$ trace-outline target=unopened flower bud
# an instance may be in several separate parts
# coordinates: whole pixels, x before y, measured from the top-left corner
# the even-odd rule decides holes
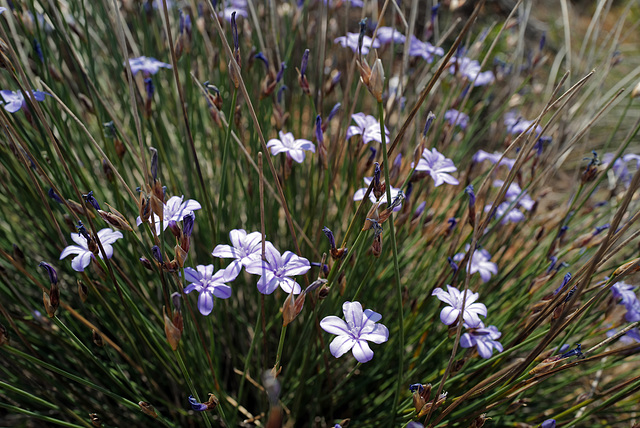
[[[153,268],[151,262],[146,258],[142,257],[138,259],[144,267],[149,270],[153,270]]]
[[[163,263],[163,258],[162,253],[160,249],[157,245],[154,245],[151,249],[153,257],[161,264]]]
[[[85,303],[87,299],[88,295],[88,289],[86,285],[85,285],[83,281],[78,279],[77,282],[77,288],[78,294],[82,302]]]
[[[58,278],[56,270],[49,264],[43,261],[41,262],[40,262],[39,266],[44,268],[47,272],[49,277],[50,284],[57,284],[58,282]]]
[[[133,229],[123,215],[112,207],[109,204],[105,203],[111,212],[106,212],[98,209],[98,212],[102,219],[110,225],[120,230],[128,231],[132,231]]]
[[[158,416],[154,408],[150,403],[143,401],[139,401],[138,404],[139,405],[142,412],[153,418],[157,418]]]
[[[296,298],[294,294],[290,293],[288,297],[285,300],[282,310],[283,322],[283,326],[285,326],[292,322],[299,314],[303,307],[305,299],[306,293],[303,293]]]
[[[9,343],[9,338],[7,329],[3,326],[5,325],[0,324],[0,347]]]
[[[45,310],[47,313],[49,317],[54,317],[58,306],[54,304],[49,294],[47,294],[44,290],[43,293],[43,301]]]
[[[92,339],[95,345],[99,347],[103,347],[104,346],[104,342],[102,337],[94,328],[92,331]]]
[[[639,98],[640,96],[640,82],[638,82],[631,92],[631,98]]]
[[[163,313],[165,334],[168,342],[172,350],[175,351],[177,350],[181,337],[182,333],[180,329],[175,325],[171,318],[168,317],[163,307]]]
[[[93,195],[93,191],[89,191],[88,194],[82,195],[86,203],[90,204],[94,209],[99,210],[100,210],[100,207],[97,201]]]
[[[382,102],[382,95],[384,88],[384,69],[381,61],[378,57],[374,63],[369,79],[368,85],[367,86],[369,90],[376,98],[378,102]]]

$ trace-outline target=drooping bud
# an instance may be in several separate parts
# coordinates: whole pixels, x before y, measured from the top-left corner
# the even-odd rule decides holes
[[[325,227],[324,226],[322,230],[323,232],[329,240],[331,249],[335,249],[336,248],[335,239],[333,233],[329,228]]]
[[[241,68],[241,61],[239,44],[238,33],[237,25],[235,16],[236,16],[235,10],[232,14],[231,21],[232,30],[234,45],[234,57],[239,69]],[[236,70],[231,61],[230,61],[228,66],[230,75],[233,83],[236,89],[239,88],[240,81],[239,70]]]
[[[151,117],[152,102],[155,91],[155,87],[153,81],[151,77],[144,78],[145,91],[147,96],[145,102],[145,116],[147,119]],[[180,40],[182,39],[177,39]]]
[[[180,238],[182,234],[182,232],[180,228],[175,220],[170,220],[168,223],[168,227],[176,238]]]
[[[287,67],[285,62],[282,62],[280,66],[279,70],[276,76],[276,83],[279,83],[282,79],[284,75],[284,72]]]
[[[362,49],[364,37],[365,35],[367,18],[365,16],[365,18],[361,20],[359,24],[360,28],[358,43],[358,57],[361,58],[362,54]]]
[[[261,60],[264,64],[267,71],[269,71],[269,64],[268,60],[263,53],[264,52],[259,52],[253,56],[255,57],[253,58]]]
[[[320,162],[322,166],[326,171],[328,168],[328,156],[327,149],[324,143],[324,136],[322,128],[322,119],[320,115],[317,115],[316,119],[315,134],[317,142],[318,142],[316,151],[318,155]]]
[[[40,262],[39,266],[44,268],[47,272],[49,277],[50,284],[54,285],[58,283],[58,278],[56,270],[49,264],[43,261],[41,262]]]
[[[100,210],[100,207],[97,201],[93,195],[93,191],[90,191],[86,194],[82,195],[85,202],[86,203],[91,205],[94,209],[99,210]]]
[[[52,189],[54,188],[49,188],[48,192],[48,196],[56,202],[60,204],[63,204],[64,202],[60,196],[56,194],[56,192]]]
[[[156,180],[157,182],[158,164],[158,153],[157,149],[153,147],[149,147],[149,151],[151,152],[151,175],[155,184]]]
[[[153,257],[161,264],[163,263],[163,258],[162,253],[160,249],[157,245],[154,245],[151,249]]]

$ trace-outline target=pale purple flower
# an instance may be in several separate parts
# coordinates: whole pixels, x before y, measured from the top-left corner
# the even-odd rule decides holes
[[[262,240],[262,236],[260,232],[254,232],[247,234],[245,230],[241,229],[235,229],[230,231],[229,236],[232,246],[219,244],[215,247],[212,253],[213,257],[226,258],[231,258],[235,259],[229,265],[226,269],[238,275],[243,266],[247,266],[250,262],[261,259]]]
[[[523,221],[525,218],[524,214],[516,208],[508,208],[512,205],[508,202],[504,202],[499,204],[494,214],[497,218],[502,218],[500,224],[517,223]],[[484,211],[489,212],[493,205],[489,204],[485,206]]]
[[[378,27],[376,38],[378,40],[383,44],[396,43],[400,44],[405,43],[406,36],[396,29],[391,27],[381,26],[383,27]]]
[[[440,317],[441,321],[446,325],[452,325],[458,320],[462,307],[464,294],[456,288],[447,284],[448,292],[446,292],[441,288],[437,288],[433,291],[432,295],[436,296],[439,300],[449,305],[441,310]],[[477,302],[479,294],[471,292],[467,290],[463,317],[463,321],[469,324],[476,325],[481,322],[479,315],[487,316],[487,309],[484,304]]]
[[[468,267],[470,274],[479,273],[484,283],[490,280],[492,274],[498,274],[498,268],[496,263],[490,261],[491,255],[486,249],[481,249],[476,251],[471,258],[471,264],[469,268],[466,262],[464,267]],[[454,261],[462,261],[466,253],[458,253],[453,258]],[[465,252],[469,252],[470,247],[469,243],[465,247]]]
[[[449,109],[451,110],[446,111],[444,115],[444,119],[448,121],[451,126],[458,126],[463,129],[467,128],[469,121],[469,116],[464,113],[454,109]]]
[[[14,113],[18,111],[23,108],[27,107],[26,101],[21,91],[0,90],[0,94],[5,101],[4,108],[7,112]],[[35,90],[31,90],[32,98],[37,101],[41,102],[45,100],[45,95],[49,95],[48,93],[40,91]]]
[[[352,302],[346,301],[343,305],[344,320],[334,316],[327,316],[320,321],[320,325],[322,329],[331,334],[338,335],[332,341],[330,345],[330,352],[334,357],[339,358],[350,350],[358,362],[363,363],[370,361],[374,354],[367,342],[368,341],[378,344],[388,341],[389,332],[386,326],[377,323],[383,317],[379,314],[369,309],[363,311],[362,306],[359,302]]]
[[[540,428],[554,428],[556,427],[556,423],[555,419],[546,419],[540,426]]]
[[[517,205],[518,205],[529,211],[534,207],[535,201],[528,195],[526,191],[523,191],[517,183],[512,182],[509,186],[505,195],[505,200],[511,203],[512,202],[517,200]],[[495,187],[502,187],[505,181],[499,180],[494,180],[493,185]]]
[[[87,239],[78,233],[71,233],[71,239],[78,245],[71,245],[66,247],[62,252],[59,259],[61,260],[66,257],[72,254],[76,254],[72,261],[72,268],[78,272],[83,272],[86,267],[90,264],[91,260],[95,258],[94,254],[89,249]],[[110,259],[113,255],[113,249],[112,244],[118,239],[123,238],[123,234],[119,231],[115,231],[109,228],[105,228],[97,232],[98,239],[101,243],[107,258]],[[102,252],[99,252],[99,257],[103,258]]]
[[[435,55],[443,56],[444,52],[443,48],[439,47],[435,47],[428,42],[423,42],[413,35],[412,35],[410,39],[409,56],[416,57],[421,57],[429,63],[433,61]]]
[[[627,305],[625,305],[625,307],[627,311],[625,315],[625,319],[629,322],[633,322],[640,321],[640,301],[636,300],[631,302]]]
[[[200,293],[197,306],[202,315],[207,316],[212,312],[214,304],[214,297],[225,299],[229,298],[231,294],[231,287],[225,284],[236,279],[237,274],[227,269],[218,271],[214,273],[214,265],[198,265],[195,269],[188,267],[184,269],[185,278],[190,284],[182,290],[187,294],[195,290]]]
[[[244,7],[231,4],[224,9],[223,11],[219,12],[219,17],[224,19],[228,22],[232,22],[232,16],[235,11],[236,15],[236,19],[240,16],[247,18],[248,16],[248,12],[246,9],[246,2]]]
[[[357,113],[352,115],[352,119],[356,122],[356,125],[349,126],[346,135],[347,140],[356,135],[362,135],[362,140],[365,145],[372,141],[377,141],[378,143],[382,143],[382,139],[380,129],[380,123],[376,118],[370,115],[366,115],[363,113]],[[390,140],[388,130],[385,125],[386,144],[389,144]]]
[[[459,184],[458,180],[449,173],[457,171],[457,169],[452,160],[445,157],[434,148],[430,150],[425,148],[422,154],[422,157],[415,168],[416,171],[423,171],[428,172],[434,181],[434,186],[437,187],[444,183],[455,185]]]
[[[471,330],[469,330],[462,335],[460,339],[460,346],[464,348],[470,348],[475,346],[478,353],[481,357],[487,359],[491,358],[494,348],[499,352],[503,352],[503,346],[498,340],[501,336],[501,334],[495,326],[484,327],[484,323],[480,322],[477,324],[464,325]]]
[[[171,64],[164,63],[156,59],[151,57],[142,56],[137,58],[129,58],[129,65],[131,69],[132,74],[135,75],[139,72],[142,71],[145,76],[152,75],[156,74],[161,68],[172,68]]]
[[[364,7],[364,4],[363,0],[324,0],[324,3],[329,5],[331,8],[342,5],[344,3],[350,3],[351,8],[352,7],[360,7],[360,8]]]
[[[466,78],[470,82],[474,82],[474,87],[487,85],[492,83],[495,81],[495,77],[492,71],[481,72],[481,67],[479,62],[466,57],[454,57],[451,61],[451,65],[449,69],[451,74],[456,74],[456,70],[462,76]]]
[[[0,7],[0,14],[1,14],[7,10],[7,8],[5,7]]]
[[[507,132],[511,134],[516,135],[520,134],[526,131],[535,121],[526,120],[512,111],[505,113],[504,125],[505,124]],[[535,131],[536,136],[542,132],[542,128],[539,124],[529,130],[529,132]]]
[[[363,199],[367,189],[371,182],[374,177],[365,177],[364,180],[366,187],[361,189],[357,190],[353,197],[353,201],[359,201]],[[369,198],[372,203],[387,204],[386,190],[379,200],[376,199],[373,191],[369,193]],[[401,189],[391,186],[390,191],[392,202],[395,200],[398,195],[398,193]],[[395,213],[401,209],[401,205],[397,205],[393,210]]]
[[[280,140],[276,139],[270,139],[267,143],[267,147],[271,149],[271,154],[274,155],[285,152],[294,160],[298,163],[302,163],[305,158],[305,151],[310,151],[315,153],[315,146],[311,141],[304,139],[295,139],[291,132],[285,134],[281,131],[279,131]]]
[[[183,202],[184,196],[173,196],[163,205],[163,225],[162,232],[169,226],[169,222],[173,220],[177,222],[182,221],[184,217],[193,214],[193,211],[201,209],[200,203],[195,200],[191,199]],[[152,224],[155,222],[156,231],[156,235],[160,235],[161,231],[160,220],[158,216],[154,213],[152,213],[148,222]],[[136,222],[139,227],[142,223],[140,216],[138,216]]]
[[[632,154],[627,154],[622,157],[622,158],[624,162],[635,161],[636,163],[636,168],[640,168],[640,155]]]
[[[496,151],[492,154],[487,152],[483,150],[480,150],[473,155],[472,161],[475,163],[483,162],[485,160],[489,160],[494,164],[500,161],[499,165],[505,165],[509,169],[511,169],[515,163],[515,159],[512,159],[504,157],[501,161],[502,153]]]
[[[621,304],[627,307],[632,307],[638,304],[638,299],[634,291],[635,286],[626,283],[620,280],[611,287],[611,291],[615,299],[621,299]]]
[[[246,271],[251,274],[260,275],[257,285],[260,292],[264,294],[272,294],[279,286],[287,293],[299,294],[301,291],[301,287],[292,277],[304,274],[310,269],[310,264],[308,260],[289,251],[285,251],[283,255],[269,242],[265,242],[265,252],[266,262],[260,259],[251,261],[245,266]]]
[[[347,33],[346,36],[337,37],[333,42],[339,44],[343,47],[349,47],[354,52],[358,52],[359,33]],[[368,36],[365,35],[363,38],[362,50],[361,51],[362,55],[368,54],[370,48],[379,48],[381,45],[378,40],[373,40]]]

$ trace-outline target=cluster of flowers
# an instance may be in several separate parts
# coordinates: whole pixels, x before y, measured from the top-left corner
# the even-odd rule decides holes
[[[460,345],[464,348],[470,348],[475,346],[478,353],[481,357],[487,359],[491,358],[494,348],[502,353],[503,347],[498,340],[502,335],[494,325],[486,327],[479,317],[479,315],[487,316],[487,309],[484,304],[477,302],[479,294],[467,291],[464,293],[460,292],[457,288],[447,285],[448,291],[438,288],[433,291],[432,295],[436,296],[441,301],[449,305],[441,310],[440,317],[441,321],[448,326],[454,325],[460,316],[461,310],[463,312],[462,319],[464,326],[467,330],[460,338]],[[466,299],[463,310],[463,301],[466,294]]]
[[[229,258],[234,260],[226,268],[214,273],[214,265],[199,265],[194,268],[185,268],[185,279],[191,284],[184,289],[185,294],[195,290],[199,292],[198,307],[202,315],[209,315],[213,308],[213,297],[225,299],[231,296],[231,289],[226,283],[236,280],[243,267],[248,273],[261,276],[257,282],[258,290],[264,294],[271,294],[279,287],[287,293],[300,294],[301,288],[293,277],[304,274],[311,268],[308,259],[296,255],[288,250],[281,254],[270,241],[265,241],[265,255],[266,261],[262,259],[262,237],[260,232],[254,232],[247,234],[245,230],[235,229],[228,234],[232,245],[219,245],[214,248],[212,255],[219,258]]]

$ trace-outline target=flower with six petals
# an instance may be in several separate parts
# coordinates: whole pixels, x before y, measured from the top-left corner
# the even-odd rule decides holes
[[[270,139],[267,143],[267,147],[270,148],[272,156],[284,152],[288,154],[292,159],[298,163],[302,163],[305,158],[305,151],[309,151],[315,153],[316,147],[311,141],[304,139],[294,139],[292,132],[284,133],[280,130],[279,133],[280,139]]]
[[[229,265],[226,269],[237,276],[240,272],[243,266],[247,266],[250,262],[261,259],[262,241],[262,236],[260,232],[254,232],[247,234],[245,230],[241,229],[235,229],[230,231],[229,236],[232,246],[220,244],[215,247],[212,253],[213,257],[226,258],[231,258],[235,259]]]
[[[198,309],[202,315],[207,316],[212,312],[214,304],[214,297],[225,299],[229,298],[231,294],[231,287],[225,284],[236,279],[237,273],[232,272],[227,269],[218,271],[214,273],[214,269],[213,265],[198,265],[195,269],[188,267],[184,269],[185,279],[191,284],[184,288],[184,293],[187,294],[195,290],[200,293],[198,300]]]
[[[344,321],[336,316],[328,316],[321,320],[320,325],[322,329],[331,334],[338,335],[330,344],[330,352],[334,357],[339,358],[350,350],[358,362],[363,363],[370,361],[374,354],[366,341],[371,341],[378,344],[388,341],[389,332],[386,326],[376,323],[383,317],[379,314],[369,309],[363,311],[362,306],[359,302],[350,302],[348,301],[343,304]]]
[[[443,289],[438,287],[433,291],[432,295],[436,296],[439,300],[449,305],[441,310],[440,317],[441,321],[446,325],[452,325],[457,321],[461,311],[463,302],[464,294],[454,287],[447,285],[448,291],[444,291]],[[482,322],[478,315],[482,315],[486,317],[487,313],[486,305],[476,302],[480,294],[471,292],[467,290],[463,317],[463,321],[471,325],[476,325]]]
[[[89,249],[87,239],[81,235],[76,233],[71,233],[71,239],[78,245],[71,245],[66,247],[62,252],[59,259],[61,260],[66,257],[72,254],[76,254],[72,261],[72,267],[75,271],[82,272],[90,263],[95,256]],[[112,244],[118,239],[123,238],[122,232],[114,231],[109,228],[101,229],[97,234],[98,238],[101,243],[107,258],[110,259],[113,255],[113,249]],[[99,253],[100,258],[103,258],[102,252]]]
[[[249,262],[245,268],[247,272],[251,274],[260,275],[257,285],[259,291],[264,294],[271,294],[280,286],[286,293],[300,294],[301,290],[300,286],[292,277],[304,274],[310,269],[310,262],[305,258],[299,256],[289,251],[285,251],[282,255],[268,240],[265,244],[265,253],[266,261],[260,259]]]

